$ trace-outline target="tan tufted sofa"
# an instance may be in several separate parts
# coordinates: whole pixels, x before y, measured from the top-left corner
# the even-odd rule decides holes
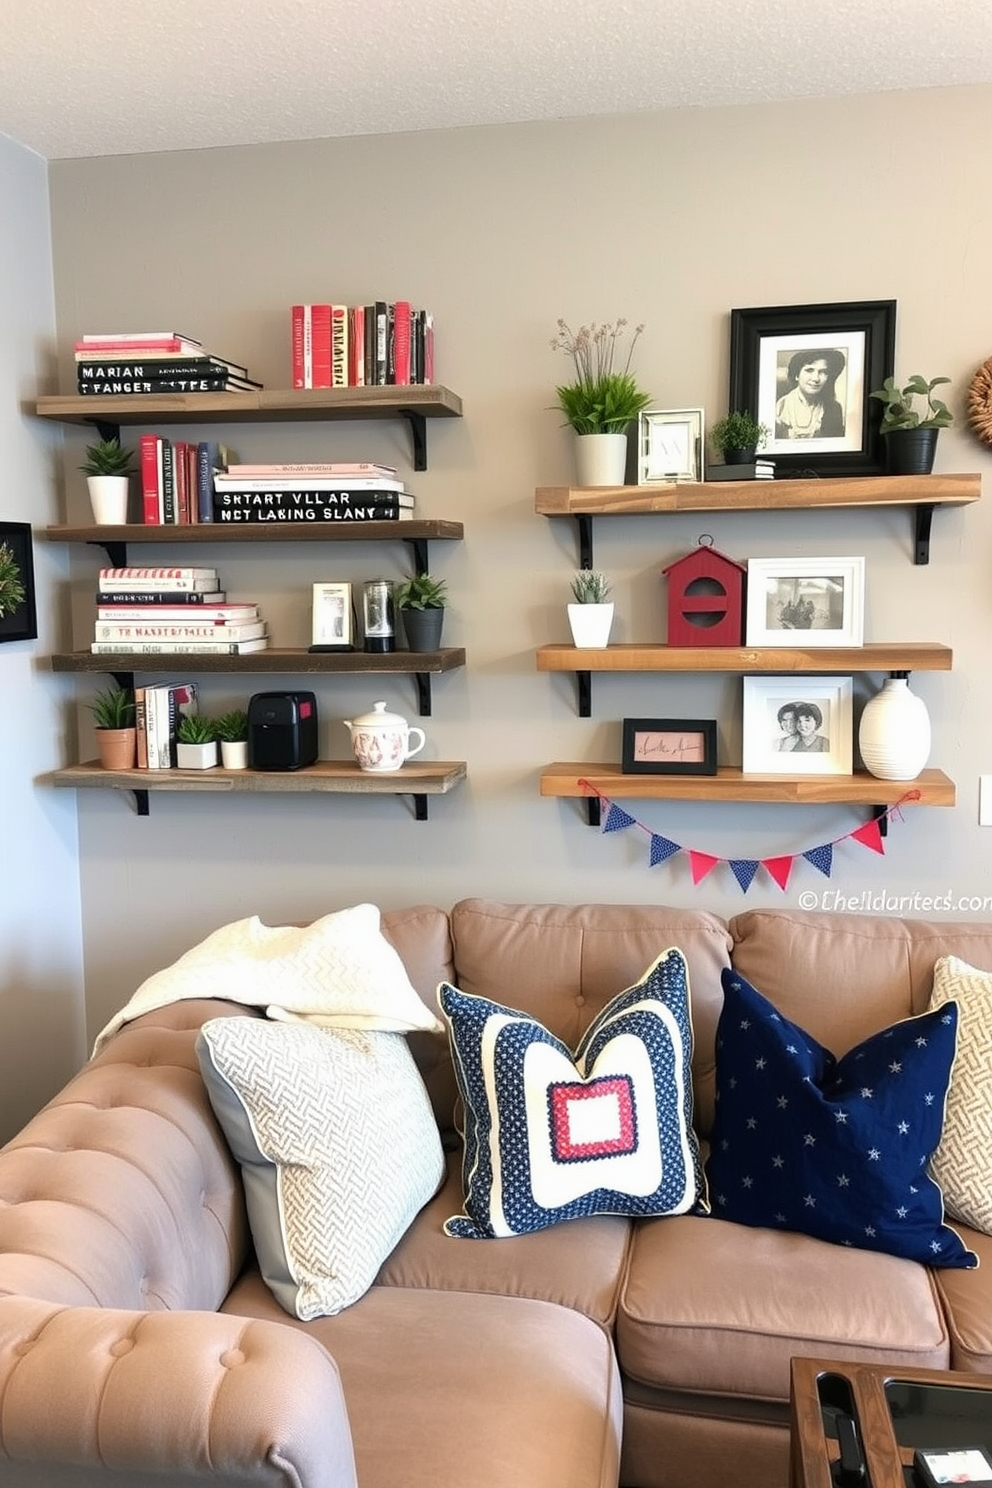
[[[930,1272],[910,1262],[692,1215],[634,1223],[609,1215],[502,1241],[449,1240],[440,1225],[461,1207],[459,1158],[453,1150],[447,1183],[416,1220],[364,1298],[338,1316],[300,1324],[282,1311],[258,1277],[246,1223],[239,1176],[210,1110],[192,1046],[201,1021],[244,1009],[206,1001],[180,1004],[130,1023],[0,1154],[0,1485],[8,1488],[164,1488],[168,1485],[295,1485],[310,1488],[588,1488],[750,1485],[785,1488],[788,1450],[788,1360],[796,1353],[992,1372],[992,1239],[962,1231],[985,1265],[977,1271]],[[693,994],[697,1127],[704,1137],[713,1116],[713,1040],[723,968],[732,962],[784,1012],[838,1053],[880,1027],[926,1006],[935,958],[949,952],[992,971],[992,927],[769,911],[746,912],[728,923],[704,912],[648,906],[516,906],[466,899],[447,912],[425,906],[386,914],[383,925],[429,1004],[442,977],[531,1012],[572,1045],[598,1010],[670,944],[686,952]],[[444,1039],[410,1036],[450,1146],[455,1087]]]

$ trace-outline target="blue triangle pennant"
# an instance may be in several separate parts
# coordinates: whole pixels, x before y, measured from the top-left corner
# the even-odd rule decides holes
[[[832,844],[828,843],[803,852],[802,856],[827,877],[831,877],[832,865]]]
[[[681,850],[680,845],[658,834],[652,833],[650,841],[650,866],[655,866],[663,862]]]
[[[602,828],[603,833],[625,829],[636,824],[636,819],[618,807],[615,803],[611,803],[607,816]]]
[[[729,860],[731,868],[743,892],[747,892],[756,874],[759,865],[757,860],[734,860]]]

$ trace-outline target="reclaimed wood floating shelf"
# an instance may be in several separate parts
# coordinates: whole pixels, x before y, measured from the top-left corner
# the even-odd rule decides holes
[[[461,397],[442,386],[411,385],[361,388],[263,390],[228,393],[129,395],[47,395],[36,399],[35,414],[65,423],[95,426],[104,438],[119,437],[120,426],[137,424],[314,421],[405,418],[410,426],[416,470],[426,470],[426,419],[462,416]]]
[[[427,796],[446,794],[467,777],[466,763],[410,760],[400,771],[379,774],[361,771],[353,760],[324,760],[297,771],[226,770],[218,766],[208,770],[107,770],[96,761],[71,766],[52,772],[47,781],[58,787],[126,790],[134,793],[138,815],[148,815],[148,792],[211,792],[371,794],[412,795],[417,820],[427,819]]]
[[[565,487],[538,487],[535,498],[536,513],[550,517],[573,516],[579,522],[581,567],[593,567],[591,517],[687,512],[763,511],[874,506],[908,506],[916,511],[914,562],[927,564],[932,514],[935,506],[968,504],[980,499],[981,474],[956,473],[947,475],[862,477],[668,483],[646,486],[587,488]]]
[[[585,799],[589,805],[589,819],[592,826],[599,823],[599,793],[610,799],[629,798],[807,805],[851,804],[869,806],[875,814],[903,800],[908,792],[919,791],[919,798],[904,805],[950,807],[955,804],[955,785],[941,770],[925,769],[914,781],[883,781],[864,772],[849,775],[783,776],[768,774],[744,774],[740,768],[723,767],[711,776],[627,775],[614,765],[602,763],[556,762],[546,767],[539,778],[541,796]]]

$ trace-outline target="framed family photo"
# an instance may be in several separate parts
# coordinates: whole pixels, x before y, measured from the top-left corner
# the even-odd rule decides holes
[[[862,646],[864,629],[865,560],[861,556],[832,558],[773,559],[751,558],[747,564],[746,644],[750,646],[799,647]]]
[[[853,685],[851,676],[802,676],[744,677],[743,681],[743,772],[751,773],[795,775],[816,774],[851,774],[853,766]]]
[[[778,476],[858,476],[884,473],[885,465],[880,432],[882,405],[869,397],[894,371],[896,300],[882,300],[813,305],[733,309],[731,315],[729,408],[748,411],[770,431],[759,453],[774,460]]]
[[[699,482],[702,478],[702,462],[704,442],[704,411],[699,409],[645,411],[639,414],[637,484],[664,483],[674,481]]]
[[[38,635],[36,608],[31,527],[29,523],[0,522],[0,643],[34,639]]]
[[[715,719],[673,719],[633,718],[623,720],[623,742],[622,769],[625,774],[715,775],[717,768],[717,727]]]

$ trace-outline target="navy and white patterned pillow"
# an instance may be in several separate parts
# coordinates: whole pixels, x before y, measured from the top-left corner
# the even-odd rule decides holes
[[[669,948],[636,984],[617,995],[594,1020],[574,1053],[533,1017],[442,982],[437,997],[449,1024],[453,1060],[465,1111],[463,1178],[465,1214],[446,1221],[445,1232],[456,1237],[487,1238],[532,1232],[565,1220],[597,1214],[651,1215],[684,1213],[694,1208],[702,1188],[701,1164],[693,1124],[688,970],[682,952]]]
[[[939,1142],[956,1043],[958,1010],[953,1002],[870,1036],[839,1059],[785,1017],[741,975],[726,969],[722,975],[725,1000],[716,1035],[716,1114],[706,1172],[712,1215],[742,1224],[802,1232],[827,1241],[888,1253],[938,1267],[972,1267],[978,1263],[955,1230],[945,1224],[942,1193],[927,1171],[930,1159]]]

